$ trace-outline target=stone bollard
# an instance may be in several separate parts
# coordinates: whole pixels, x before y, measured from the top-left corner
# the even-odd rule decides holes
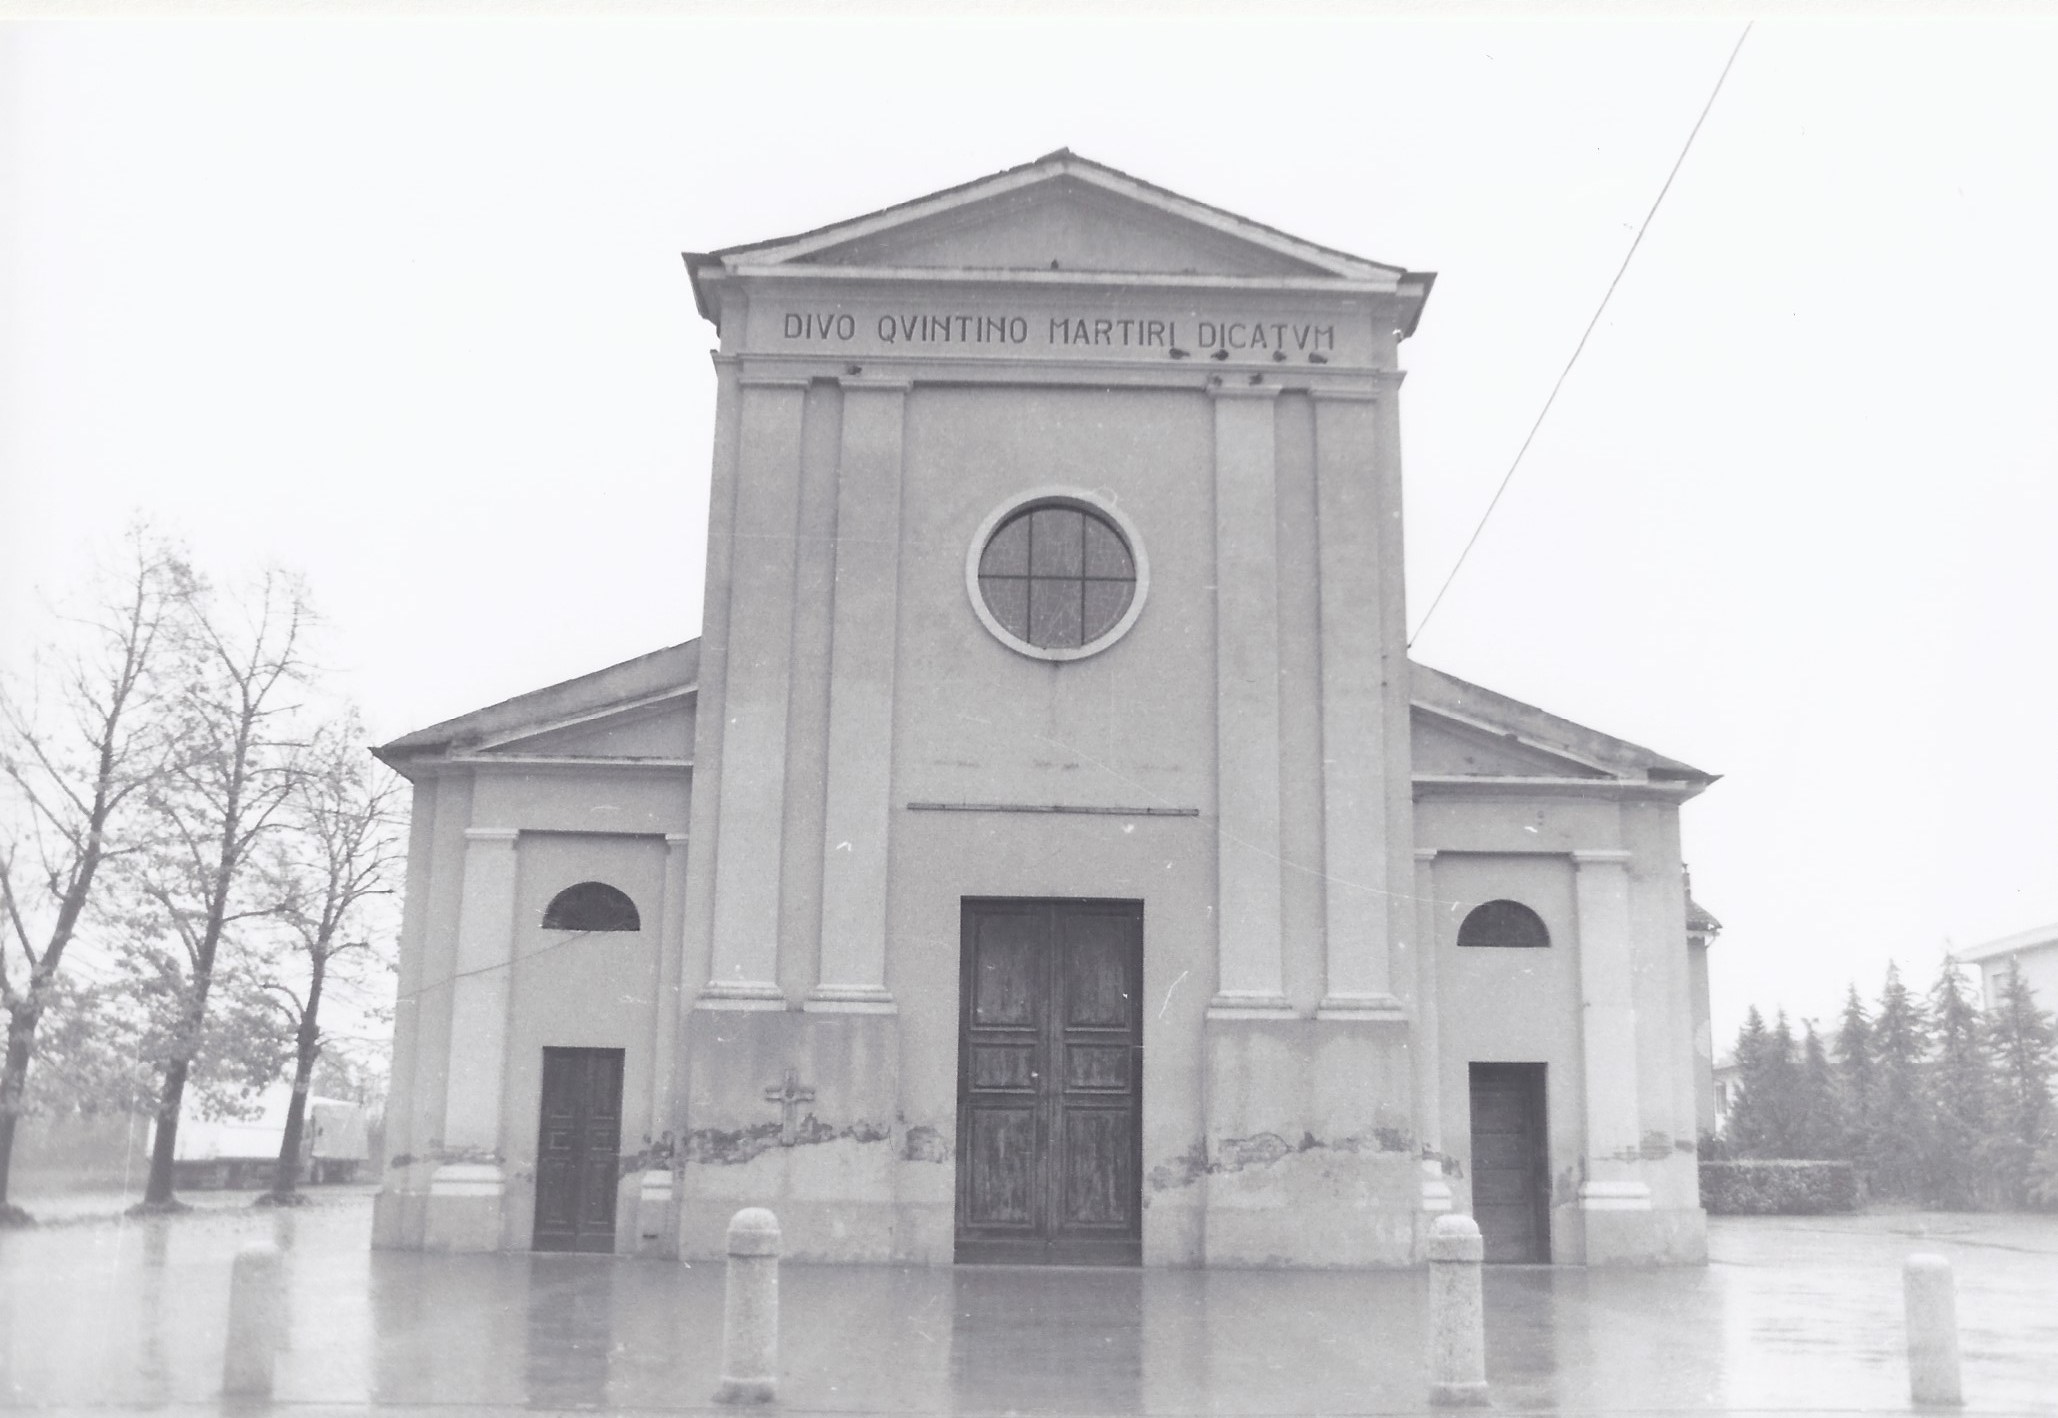
[[[778,1333],[778,1263],[781,1235],[776,1215],[764,1208],[747,1208],[735,1213],[728,1227],[722,1369],[715,1400],[721,1403],[765,1403],[776,1397]]]
[[[1476,1222],[1469,1215],[1447,1214],[1438,1217],[1431,1227],[1427,1248],[1429,1265],[1430,1385],[1429,1402],[1437,1406],[1485,1407],[1490,1402],[1484,1369],[1482,1273],[1483,1242]]]
[[[278,1249],[265,1243],[250,1243],[241,1248],[233,1261],[227,1332],[223,1364],[223,1393],[225,1397],[269,1398],[272,1394],[275,1354],[280,1345],[279,1320],[281,1265]]]
[[[1963,1405],[1953,1271],[1947,1258],[1934,1254],[1909,1255],[1904,1267],[1904,1289],[1909,1373],[1913,1403],[1924,1406],[1959,1406]]]

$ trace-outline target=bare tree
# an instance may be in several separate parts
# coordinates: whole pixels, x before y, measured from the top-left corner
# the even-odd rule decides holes
[[[30,1218],[7,1200],[13,1147],[40,1023],[63,992],[63,962],[102,886],[101,871],[139,849],[136,810],[170,767],[173,745],[161,672],[170,647],[169,626],[190,602],[194,581],[182,557],[141,529],[130,534],[127,561],[108,580],[96,608],[76,620],[74,649],[40,655],[28,688],[0,687],[0,788],[8,808],[0,838],[0,1005],[8,1015],[4,1069],[0,1069],[0,1223],[22,1224]]]
[[[405,853],[396,831],[399,805],[396,781],[364,752],[361,727],[354,715],[346,715],[318,733],[286,804],[282,828],[267,855],[266,869],[275,883],[276,916],[285,938],[268,987],[293,1033],[294,1081],[271,1191],[260,1203],[294,1205],[311,1078],[327,1037],[319,1025],[325,987],[353,964],[371,964],[377,952],[367,905],[391,894]]]
[[[272,916],[279,907],[252,868],[258,847],[276,827],[301,770],[295,692],[309,672],[302,647],[310,617],[300,585],[278,572],[226,607],[209,597],[195,596],[181,626],[182,680],[176,715],[184,746],[177,766],[148,801],[157,826],[153,849],[139,858],[132,876],[135,902],[124,960],[138,991],[148,997],[156,1024],[146,1046],[161,1075],[150,1169],[141,1210],[175,1209],[173,1165],[180,1117],[190,1080],[205,1051],[236,1046],[249,1037],[244,1029],[209,1030],[210,999],[222,977],[235,978],[241,961],[224,970],[223,947],[251,922]],[[246,967],[243,983],[256,984]]]

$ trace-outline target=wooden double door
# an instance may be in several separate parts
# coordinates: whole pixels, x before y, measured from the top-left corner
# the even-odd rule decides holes
[[[588,1048],[545,1048],[538,1143],[536,1207],[532,1244],[536,1251],[613,1252],[622,1114],[623,1050]]]
[[[1545,1101],[1545,1064],[1473,1063],[1469,1065],[1473,1215],[1481,1231],[1486,1262],[1548,1262],[1551,1258],[1547,1124]]]
[[[1092,900],[966,899],[961,918],[961,999],[955,1256],[959,1261],[1046,1264],[1138,1264],[1141,1246],[1142,903]]]

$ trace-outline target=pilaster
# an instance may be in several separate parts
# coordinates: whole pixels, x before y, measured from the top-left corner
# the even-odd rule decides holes
[[[1580,1207],[1584,1212],[1649,1211],[1651,1191],[1640,1175],[1640,1126],[1636,1024],[1627,850],[1582,850],[1574,852],[1579,940],[1586,1126],[1586,1179],[1580,1189]]]
[[[894,1012],[885,977],[893,712],[898,614],[900,495],[907,381],[845,378],[838,471],[825,830],[823,834],[820,978],[803,1007],[814,1012]]]
[[[1218,989],[1208,1011],[1211,1019],[1286,1018],[1293,1012],[1284,994],[1281,885],[1280,740],[1275,408],[1277,387],[1223,384],[1212,387],[1215,431],[1217,814],[1218,888]]]
[[[724,695],[709,707],[724,717],[714,876],[710,978],[699,1002],[701,1008],[784,1009],[785,997],[778,984],[778,941],[796,552],[807,380],[742,375],[738,382],[741,409],[733,526],[730,530],[730,573]]]
[[[1402,879],[1389,873],[1389,769],[1383,603],[1383,564],[1376,391],[1324,391],[1314,395],[1318,513],[1327,981],[1319,1018],[1400,1018],[1392,981],[1390,895]]]
[[[1414,910],[1416,928],[1413,1062],[1416,1103],[1416,1131],[1422,1169],[1421,1206],[1425,1212],[1449,1211],[1453,1201],[1451,1189],[1445,1178],[1441,1084],[1442,1056],[1439,1022],[1439,986],[1440,952],[1434,866],[1437,853],[1433,848],[1414,851]]]
[[[648,1132],[654,1142],[676,1132],[675,1098],[678,1064],[677,1054],[684,945],[685,902],[688,874],[690,837],[682,832],[665,835],[666,852],[663,881],[663,906],[656,953],[655,1018],[652,1057],[651,1105]]]
[[[515,911],[517,830],[471,827],[466,830],[460,913],[453,968],[448,1080],[442,1134],[443,1160],[429,1181],[423,1243],[428,1249],[474,1251],[498,1249],[505,1189],[502,1124]]]

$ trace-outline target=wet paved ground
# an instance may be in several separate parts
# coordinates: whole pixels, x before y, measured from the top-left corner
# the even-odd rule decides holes
[[[331,1189],[299,1213],[250,1212],[246,1195],[199,1194],[207,1209],[168,1221],[120,1222],[75,1203],[55,1225],[0,1235],[0,1406],[68,1412],[121,1409],[215,1412],[230,1258],[245,1241],[277,1236],[288,1256],[290,1343],[279,1364],[277,1409],[308,1417],[348,1412],[469,1414],[566,1409],[706,1410],[718,1375],[721,1267],[552,1256],[432,1257],[367,1251],[368,1189]],[[1423,1410],[1422,1274],[787,1267],[783,1275],[782,1408],[789,1413],[1350,1414]],[[1943,1252],[1956,1267],[1969,1412],[2058,1414],[2058,1217],[1901,1216],[1716,1221],[1710,1267],[1666,1272],[1494,1267],[1487,1271],[1489,1377],[1497,1410],[1568,1413],[1907,1413],[1898,1266],[1913,1249]]]

